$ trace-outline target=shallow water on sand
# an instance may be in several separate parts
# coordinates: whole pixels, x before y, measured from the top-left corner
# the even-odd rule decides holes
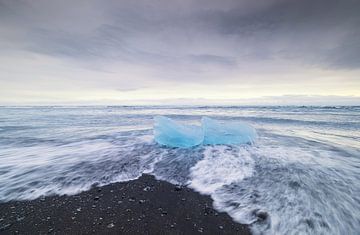
[[[0,107],[0,201],[31,199],[44,195],[61,194],[74,194],[88,189],[95,184],[105,185],[114,182],[126,181],[137,178],[144,173],[155,175],[159,179],[178,184],[185,184],[199,192],[212,196],[216,210],[228,212],[237,222],[250,224],[254,233],[279,234],[358,234],[360,227],[360,107]],[[157,115],[164,115],[188,124],[199,124],[201,117],[206,116],[225,121],[244,121],[256,128],[259,137],[253,145],[204,145],[186,149],[170,148],[158,145],[153,139],[153,117]]]

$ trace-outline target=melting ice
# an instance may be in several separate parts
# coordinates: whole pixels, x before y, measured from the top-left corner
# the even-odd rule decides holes
[[[154,134],[156,142],[162,145],[185,148],[191,147],[202,144],[209,144],[213,145],[220,144],[239,144],[252,143],[256,137],[256,132],[254,128],[247,124],[240,122],[232,122],[226,123],[206,117],[203,117],[201,121],[201,126],[180,124],[169,118],[163,116],[155,117],[154,130]]]
[[[203,142],[204,136],[202,129],[198,126],[192,125],[184,125],[176,122],[169,118],[161,116],[157,116],[159,117],[155,117],[154,130],[154,134],[156,142],[162,145],[173,147],[181,147],[185,148],[195,146],[200,144]]]
[[[202,125],[204,133],[204,144],[240,144],[251,143],[255,140],[256,136],[256,132],[254,128],[246,123],[240,122],[236,122],[220,123],[222,122],[206,117],[202,117]]]

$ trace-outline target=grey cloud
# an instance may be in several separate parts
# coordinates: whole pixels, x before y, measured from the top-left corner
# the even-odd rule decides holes
[[[197,66],[216,66],[220,69],[248,67],[254,64],[260,66],[264,63],[285,63],[289,60],[298,61],[299,65],[315,66],[327,69],[360,69],[359,42],[360,26],[360,3],[355,0],[336,1],[332,0],[292,0],[252,1],[248,0],[236,1],[189,1],[110,1],[104,2],[95,0],[88,2],[71,2],[25,1],[16,1],[0,0],[1,12],[2,25],[27,32],[19,48],[56,57],[63,57],[77,60],[81,63],[106,63],[110,61],[122,61],[156,67],[162,70],[172,70],[177,67],[195,71]]]
[[[198,55],[189,55],[185,57],[185,60],[189,60],[191,62],[205,63],[214,64],[221,64],[227,66],[236,66],[236,58],[232,57],[221,56],[205,54],[200,54]]]
[[[360,64],[360,0],[166,0],[80,0],[76,1],[62,0],[0,0],[0,98],[19,100],[18,94],[28,101],[29,97],[50,99],[53,92],[65,98],[91,99],[95,97],[102,99],[120,98],[191,97],[251,97],[267,95],[300,94],[321,94],[358,95]]]
[[[244,45],[250,51],[241,57],[247,59],[272,59],[275,57],[287,59],[297,59],[303,62],[309,62],[310,65],[318,65],[321,67],[333,69],[356,69],[360,68],[358,48],[359,43],[360,23],[360,2],[351,0],[339,1],[332,0],[302,1],[279,1],[270,6],[248,14],[245,13],[236,8],[227,11],[219,10],[206,11],[199,14],[199,18],[209,23],[209,27],[221,34],[227,36],[235,36],[239,45]]]
[[[36,29],[31,30],[28,34],[29,42],[25,49],[35,52],[40,53],[56,56],[64,56],[76,58],[89,57],[93,55],[92,49],[86,44],[89,44],[89,39],[81,35],[70,34],[70,33],[63,31],[55,31],[47,29]]]
[[[315,0],[317,1],[304,0],[300,1],[292,0],[283,1],[279,0],[270,6],[262,8],[257,11],[249,13],[245,13],[238,8],[234,8],[227,11],[212,10],[203,12],[202,16],[206,21],[213,22],[213,25],[217,27],[220,32],[226,34],[240,34],[244,36],[263,31],[267,31],[294,30],[309,30],[314,29],[321,30],[321,27],[351,26],[353,28],[359,23],[360,17],[358,13],[360,9],[360,5],[358,1],[350,0],[339,1],[333,0]]]
[[[337,46],[333,49],[328,52],[326,58],[330,68],[339,68],[356,69],[360,68],[360,31],[358,32],[353,34],[349,34],[349,36]]]

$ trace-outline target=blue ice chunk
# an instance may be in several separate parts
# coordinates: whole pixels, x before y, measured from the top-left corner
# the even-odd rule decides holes
[[[217,120],[212,119],[207,117],[202,117],[202,126],[204,133],[204,139],[203,144],[242,144],[253,143],[257,137],[256,130],[251,126],[245,123],[239,122],[225,122],[223,123]]]
[[[155,124],[154,122],[154,131],[155,141],[160,144],[172,147],[178,147],[185,148],[192,147],[198,145],[202,143],[204,138],[204,134],[202,129],[200,126],[188,125],[181,124],[176,122],[169,118],[161,116],[154,117]]]
[[[169,118],[161,116],[155,117],[154,131],[155,141],[160,144],[172,147],[176,147],[187,148],[202,144],[210,144],[214,145],[219,144],[242,144],[253,143],[257,136],[255,129],[246,123],[238,122],[223,122],[206,117],[202,118],[202,126],[186,125],[178,123]]]

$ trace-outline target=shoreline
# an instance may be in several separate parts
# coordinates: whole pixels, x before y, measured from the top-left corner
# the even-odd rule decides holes
[[[248,226],[234,222],[229,215],[215,211],[212,206],[212,200],[210,196],[202,195],[186,187],[180,187],[164,181],[156,180],[154,176],[148,175],[143,175],[138,179],[126,182],[115,183],[100,187],[96,187],[76,195],[50,196],[28,201],[13,201],[0,203],[0,234],[48,234],[125,234],[236,234],[251,234]]]

